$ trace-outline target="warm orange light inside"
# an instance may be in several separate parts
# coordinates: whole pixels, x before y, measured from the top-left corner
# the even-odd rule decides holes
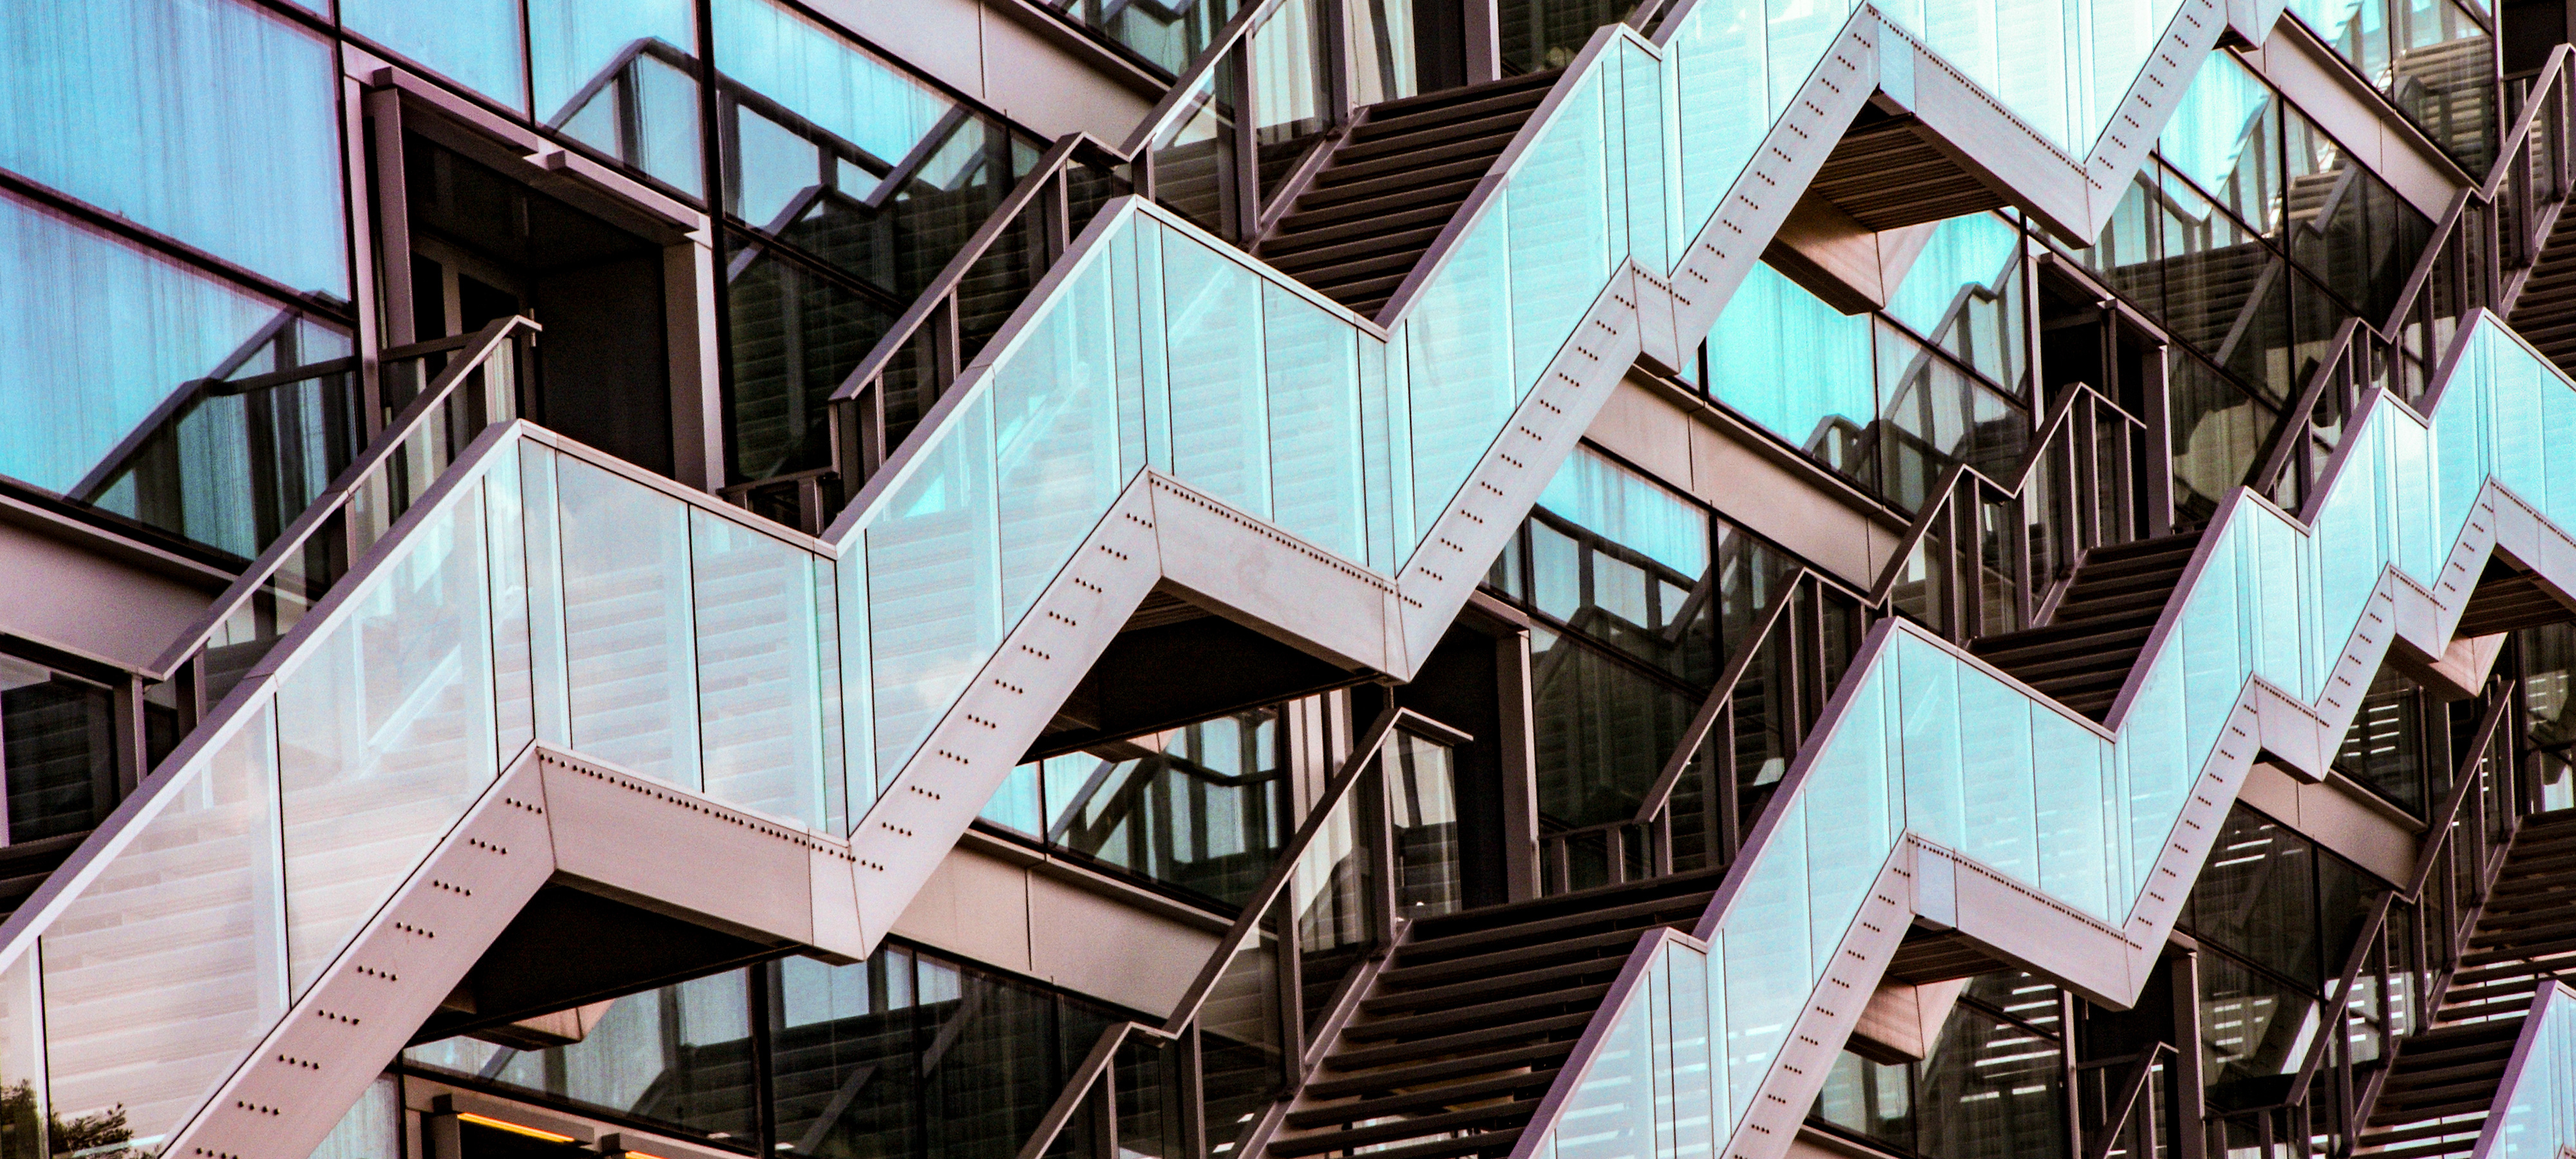
[[[560,1143],[571,1143],[576,1141],[575,1137],[470,1113],[458,1113],[458,1120],[546,1141]]]

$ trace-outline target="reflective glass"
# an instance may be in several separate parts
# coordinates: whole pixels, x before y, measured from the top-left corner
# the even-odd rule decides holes
[[[1267,371],[1273,520],[1282,528],[1349,559],[1363,560],[1363,503],[1358,335],[1323,311],[1309,306],[1275,285],[1263,286],[1265,324],[1263,364]]]
[[[343,228],[336,70],[326,43],[253,5],[233,2],[174,4],[151,0],[30,0],[0,8],[0,106],[12,112],[0,125],[0,166],[290,285],[344,300],[350,295]],[[8,228],[0,225],[0,269],[41,268],[56,275],[72,266],[35,265],[9,252]],[[102,323],[91,313],[82,330],[132,339],[139,329]],[[351,17],[384,1],[352,0]],[[0,309],[0,320],[20,317],[16,310]]]
[[[300,647],[277,692],[288,915],[295,985],[298,994],[455,822],[495,775],[492,675],[481,503],[460,501],[416,526],[329,628]]]
[[[1269,431],[1263,372],[1263,301],[1258,278],[1241,264],[1199,242],[1174,234],[1165,237],[1162,250],[1174,475],[1235,508],[1266,518],[1270,513]],[[1281,303],[1284,310],[1315,310],[1299,299]]]
[[[690,558],[696,614],[695,677],[704,753],[704,785],[710,797],[801,822],[818,830],[825,825],[821,643],[810,575],[812,553],[716,515],[694,509],[689,512]]]
[[[1867,483],[1875,480],[1868,444],[1877,408],[1869,318],[1844,315],[1763,264],[1752,268],[1710,332],[1710,395],[1828,465]]]
[[[782,6],[763,0],[715,0],[712,7],[712,45],[721,72],[784,112],[852,147],[880,173],[902,161],[951,114],[955,104],[927,85]],[[787,149],[754,148],[751,137],[763,132],[803,142],[805,135],[763,114],[756,132],[746,123],[737,187],[796,190],[821,182],[811,143],[803,146],[801,172]],[[756,224],[768,221],[764,202],[747,204],[740,215]]]
[[[1004,628],[993,461],[992,396],[983,395],[957,410],[915,458],[911,475],[895,484],[873,511],[866,533],[865,561],[878,782],[889,782],[971,676],[998,645]]]
[[[8,845],[88,832],[116,800],[115,698],[110,688],[50,668],[0,653],[0,769],[5,769]]]
[[[696,40],[688,0],[528,0],[531,82],[537,118],[690,194],[703,193],[704,156],[700,148],[700,113],[692,71]]]
[[[1524,394],[1570,336],[1579,319],[1601,291],[1612,258],[1609,222],[1602,211],[1609,206],[1603,85],[1597,76],[1564,94],[1550,121],[1509,178],[1508,222],[1513,383]],[[1624,229],[1618,239],[1624,249]]]
[[[284,1013],[287,997],[275,822],[277,764],[271,713],[264,709],[251,716],[203,762],[154,797],[135,837],[43,932],[39,946],[51,1112],[62,1121],[90,1120],[85,1132],[93,1145],[126,1142],[149,1148],[182,1122]],[[354,859],[343,867],[364,882],[381,881]]]
[[[565,456],[557,469],[572,746],[586,754],[691,788],[700,787],[699,711],[690,576],[690,530],[686,505],[591,465]]]
[[[401,0],[339,0],[343,26],[522,113],[527,111],[523,28],[518,0],[459,0],[429,8]]]
[[[1076,276],[1043,317],[996,368],[991,400],[999,465],[998,484],[1004,622],[1016,622],[1116,498],[1124,479],[1120,471],[1115,378],[1110,363],[1110,263],[1099,254]]]
[[[1406,327],[1415,520],[1418,528],[1430,528],[1482,456],[1517,402],[1510,326],[1508,189],[1497,197],[1426,288]]]

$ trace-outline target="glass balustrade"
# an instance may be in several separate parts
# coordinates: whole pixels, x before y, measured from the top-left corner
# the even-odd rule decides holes
[[[1377,330],[1144,201],[1122,201],[985,357],[875,495],[819,544],[625,474],[520,426],[417,479],[361,576],[309,612],[121,824],[124,843],[97,875],[47,905],[11,947],[0,1053],[59,1116],[123,1111],[135,1142],[166,1138],[530,739],[593,752],[714,798],[836,833],[865,811],[1136,473],[1151,466],[1383,575],[1397,574],[1623,261],[1669,271],[1846,18],[1783,3],[1775,17],[1697,4],[1655,45],[1622,31],[1570,76],[1391,332]],[[1687,951],[1733,1045],[1711,1088],[1739,1110],[1785,1023],[1875,868],[1860,858],[1808,864],[1808,848],[1885,847],[1906,824],[2104,916],[2127,896],[2178,805],[2189,737],[2207,735],[2250,671],[2310,691],[2342,637],[2325,610],[2355,608],[2383,562],[2425,576],[2485,473],[2545,497],[2540,422],[2483,423],[2498,408],[2576,408],[2546,367],[2491,327],[2460,374],[2434,430],[2377,407],[2314,536],[2247,506],[2220,532],[2227,578],[2194,589],[2179,648],[2162,652],[2134,717],[2154,723],[2124,747],[2011,690],[1923,636],[1901,631],[1854,685],[1843,715],[1886,725],[1835,731],[1756,862],[1738,906],[1743,918],[1814,934]],[[2170,15],[2169,5],[2102,0],[2076,44],[2094,80],[2016,65],[1934,19],[1928,40],[2055,142],[2089,141]],[[199,956],[184,997],[142,1012],[106,998],[166,985],[160,957],[182,940]],[[144,908],[123,893],[188,881],[187,906]],[[1964,768],[1956,755],[1963,732],[2002,745]],[[150,1043],[149,1079],[134,1078],[135,1043]],[[2041,764],[2099,776],[2034,778]],[[2441,488],[2409,486],[2440,463]]]
[[[1705,948],[1677,941],[1619,1014],[1612,1042],[1673,1017],[1659,1006],[1686,985],[1706,994],[1727,1046],[1713,1054],[1714,1026],[1693,1053],[1667,1049],[1657,1065],[1707,1072],[1718,1122],[1738,1122],[1877,874],[1877,862],[1853,851],[1891,848],[1907,832],[1954,851],[2108,924],[2123,924],[2247,681],[2258,678],[2307,702],[2318,701],[2384,570],[2393,568],[2430,591],[2490,478],[2565,527],[2576,513],[2576,387],[2490,315],[2481,317],[2431,404],[2431,420],[2380,399],[2356,417],[2349,454],[2304,528],[2259,503],[2233,503],[2213,527],[2210,558],[2183,593],[2175,629],[2149,654],[2116,738],[2021,690],[1901,621],[1891,624],[1822,729],[1828,738],[1790,775],[1798,784]],[[1620,1101],[1621,1084],[1603,1067],[1648,1065],[1605,1050],[1558,1123],[1614,1106],[1644,1129],[1667,1130],[1693,1112]]]

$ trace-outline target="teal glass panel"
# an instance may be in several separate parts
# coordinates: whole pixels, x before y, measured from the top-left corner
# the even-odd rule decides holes
[[[560,510],[556,496],[556,454],[537,442],[522,442],[518,447],[523,498],[521,509],[524,526],[524,558],[528,579],[531,678],[535,739],[563,747],[571,744],[567,662],[563,627],[562,572],[560,545]]]
[[[765,0],[713,0],[711,48],[719,71],[888,165],[899,162],[949,114],[956,104],[929,86],[788,9]],[[748,156],[742,161],[747,172],[756,162]],[[762,220],[746,211],[745,220]]]
[[[1367,565],[1383,573],[1392,573],[1400,566],[1399,545],[1411,546],[1395,537],[1393,525],[1394,485],[1390,428],[1398,425],[1392,417],[1388,396],[1389,346],[1362,335],[1357,340],[1358,395],[1363,513],[1366,525]]]
[[[816,626],[822,743],[821,768],[814,774],[822,778],[825,801],[824,831],[836,834],[848,831],[851,818],[845,772],[849,751],[845,720],[847,705],[841,646],[837,562],[827,557],[812,557],[811,615]]]
[[[1621,142],[1624,159],[1623,183],[1627,228],[1623,251],[1614,238],[1614,259],[1622,251],[1650,271],[1669,271],[1678,242],[1673,236],[1679,223],[1675,217],[1679,173],[1671,140],[1664,70],[1637,45],[1623,41],[1619,51],[1618,98],[1608,116]]]
[[[1003,629],[990,395],[981,395],[957,410],[919,453],[910,476],[897,483],[871,514],[865,555],[878,785],[888,783],[1000,641]]]
[[[2545,507],[2547,499],[2547,483],[2541,439],[2543,434],[2541,392],[2544,382],[2556,388],[2556,377],[2528,358],[2507,356],[2494,359],[2495,379],[2489,410],[2490,428],[2489,451],[2491,472],[2497,481],[2527,502]]]
[[[46,928],[41,938],[43,1017],[53,1112],[65,1121],[122,1110],[135,1142],[147,1147],[181,1124],[284,1013],[287,1001],[274,814],[277,770],[270,709],[263,703],[235,732],[153,797],[132,839]],[[365,878],[370,867],[360,859],[347,868]]]
[[[2546,515],[2562,528],[2576,525],[2576,393],[2551,386],[2540,389],[2541,407],[2540,441],[2545,501],[2537,499]]]
[[[1147,464],[1141,336],[1136,231],[1129,228],[1112,235],[1109,241],[1112,340],[1118,416],[1120,478],[1130,477]]]
[[[1910,634],[1899,634],[1890,641],[1897,667],[1898,709],[1902,719],[1902,744],[1899,750],[1905,797],[1904,829],[1948,848],[1964,850],[1970,831],[1962,750],[1963,686],[1993,685],[1991,678],[1962,674],[1957,661]],[[1966,734],[1978,740],[1971,748],[1981,755],[1987,750],[1989,733],[1972,730]],[[2013,696],[2016,710],[2027,702]]]
[[[1730,301],[1709,335],[1709,390],[1716,399],[1829,464],[1864,476],[1867,468],[1854,460],[1861,440],[1874,422],[1877,406],[1869,316],[1845,316],[1765,265],[1755,265]]]
[[[1162,253],[1168,230],[1156,220],[1139,216],[1136,227],[1140,360],[1143,394],[1142,404],[1145,450],[1149,464],[1167,474],[1173,471],[1171,412],[1169,395],[1168,320],[1165,309]]]
[[[2127,805],[2131,827],[2127,837],[2132,855],[2130,881],[2143,881],[2179,817],[2184,800],[2200,769],[2199,751],[2185,731],[2182,697],[2182,666],[2161,658],[2148,669],[2127,712],[2121,719],[2120,752],[2127,769]]]
[[[2238,609],[2237,553],[2224,537],[2209,554],[2207,565],[2186,599],[2178,619],[2181,676],[2184,687],[2184,729],[2192,738],[2216,738],[2234,711],[2244,690],[2247,659]],[[2242,533],[2239,527],[2221,533],[2223,537]]]
[[[468,808],[495,775],[488,595],[481,503],[459,502],[442,506],[405,535],[369,583],[350,596],[338,619],[301,645],[280,679],[277,704],[288,930],[294,989],[299,994]]]
[[[2029,699],[1981,671],[1953,664],[1958,669],[1957,734],[1967,739],[1962,754],[1959,797],[1963,800],[1966,834],[1959,851],[1989,868],[2044,887],[2039,859],[2036,774],[2033,740],[2028,723]],[[1915,747],[1909,735],[1905,757],[1909,784],[1916,775]],[[1914,713],[1911,679],[1907,680],[1908,718]]]
[[[215,373],[284,311],[279,305],[5,195],[0,195],[0,379],[11,386],[0,393],[0,473],[55,492],[74,492],[85,480],[114,466],[110,454],[184,384]],[[140,511],[130,497],[105,504],[132,514]]]
[[[1273,519],[1281,528],[1351,560],[1364,559],[1368,503],[1363,492],[1358,334],[1327,312],[1272,284],[1262,289],[1265,323],[1263,364],[1267,370],[1269,448]]]
[[[1711,1093],[1713,1106],[1713,1134],[1721,1146],[1729,1134],[1736,1105],[1730,1095],[1730,1025],[1727,978],[1725,969],[1727,942],[1723,929],[1710,933],[1706,957],[1692,963],[1691,968],[1703,974],[1707,987]]]
[[[429,7],[401,0],[339,0],[344,27],[514,110],[528,112],[523,32],[518,0],[457,0]]]
[[[535,736],[530,611],[526,558],[522,545],[527,541],[518,455],[506,453],[495,455],[482,489],[490,546],[487,556],[491,597],[491,643],[494,672],[495,736],[497,767],[506,767]]]
[[[1881,867],[1893,834],[1903,828],[1903,816],[1891,816],[1890,791],[1899,790],[1890,743],[1890,700],[1896,699],[1897,673],[1883,662],[1862,675],[1827,751],[1831,759],[1817,759],[1798,793],[1805,802],[1809,933],[1813,963],[1831,959]]]
[[[689,526],[685,504],[587,463],[567,457],[559,459],[558,481],[572,744],[586,755],[690,788],[701,788],[698,691],[691,590]]]
[[[1264,393],[1262,300],[1258,279],[1249,269],[1191,238],[1167,233],[1162,246],[1164,305],[1168,329],[1169,401],[1174,476],[1224,502],[1261,517],[1269,517],[1268,422]]]
[[[1539,505],[1612,541],[1643,554],[1686,576],[1699,576],[1709,568],[1711,524],[1705,510],[1588,447],[1577,446],[1539,497]]]
[[[0,149],[0,166],[294,287],[346,300],[350,295],[344,228],[337,70],[327,43],[253,4],[151,0],[15,0],[0,11]],[[88,313],[84,329],[130,341],[161,328],[129,329]],[[436,10],[442,20],[507,0],[463,0]],[[35,255],[12,255],[5,227],[0,227],[0,272],[22,265]],[[384,1],[351,4],[351,25]]]
[[[1004,622],[1014,622],[1029,607],[1116,498],[1121,483],[1116,385],[1111,334],[1111,264],[1095,259],[1078,272],[995,367],[990,396],[998,455],[999,517]]]
[[[605,85],[643,42],[656,42],[683,55],[694,55],[695,41],[690,0],[528,0],[527,8],[535,115],[540,122],[557,123],[574,112],[571,101],[597,86]]]
[[[2028,701],[2028,726],[2034,773],[2034,797],[2040,886],[2051,895],[2103,920],[2117,920],[2112,901],[2109,838],[2104,825],[2104,744],[2083,725],[2047,705]]]
[[[2076,14],[2061,0],[1994,0],[1993,76],[1984,84],[2028,127],[2065,152],[2076,152],[2090,142],[2078,140],[2079,113],[2071,89],[2069,63],[2064,47],[2070,37],[2068,23]],[[1927,0],[1927,8],[1939,1]]]
[[[1427,533],[1488,448],[1517,403],[1511,335],[1509,208],[1515,194],[1507,187],[1496,196],[1423,293],[1408,325],[1408,389],[1411,426],[1415,526]]]
[[[1802,794],[1774,812],[1779,822],[1752,855],[1755,861],[1727,914],[1727,926],[1738,931],[1763,931],[1730,939],[1723,964],[1730,1122],[1740,1120],[1795,1019],[1804,1008],[1817,974],[1808,939],[1791,935],[1808,928],[1808,798]]]
[[[704,790],[717,800],[821,828],[827,823],[823,768],[821,643],[816,628],[811,553],[721,516],[693,508],[688,515],[695,630],[694,648]]]
[[[1768,115],[1760,119],[1767,124],[1784,114],[1848,15],[1841,6],[1797,0],[1765,0],[1763,40],[1771,67],[1769,71]]]
[[[1697,235],[1743,170],[1767,128],[1768,59],[1760,33],[1765,18],[1760,0],[1707,0],[1694,6],[1666,47],[1667,59],[1671,60],[1678,106],[1691,112],[1679,118],[1678,141],[1681,173],[1680,236],[1686,240]]]
[[[1566,1159],[1654,1159],[1655,1095],[1650,1026],[1659,1021],[1651,981],[1618,1013],[1555,1123],[1558,1154]]]
[[[1397,330],[1383,351],[1387,404],[1388,479],[1390,495],[1387,506],[1391,541],[1394,549],[1387,571],[1391,574],[1401,567],[1418,539],[1414,432],[1410,417],[1412,413],[1412,378],[1410,364],[1413,328],[1409,322]]]
[[[862,533],[842,540],[843,556],[835,565],[841,645],[842,718],[845,752],[842,775],[851,831],[877,798],[874,702],[866,537]]]
[[[1603,124],[1603,84],[1597,73],[1563,98],[1552,119],[1509,177],[1508,221],[1513,383],[1523,395],[1531,388],[1603,288],[1610,262]]]

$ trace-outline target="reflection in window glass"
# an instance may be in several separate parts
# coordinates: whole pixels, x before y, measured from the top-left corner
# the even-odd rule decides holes
[[[757,1125],[751,1085],[743,1080],[752,1059],[745,972],[738,970],[624,997],[583,1010],[587,1031],[577,1043],[536,1050],[514,1049],[471,1038],[451,1038],[408,1049],[403,1057],[409,1064],[593,1108],[703,1132],[727,1132],[746,1137]]]
[[[689,0],[530,0],[528,12],[533,94],[538,119],[687,193],[700,193],[703,158],[700,152],[697,86],[689,71],[694,38]]]
[[[954,108],[953,102],[921,82],[768,0],[716,0],[713,9],[713,48],[726,76],[887,165],[904,159]],[[816,181],[809,169],[799,186]]]
[[[2066,1151],[2063,1051],[2057,1033],[2058,990],[2023,975],[2006,973],[1973,978],[1921,1062],[1892,1064],[1873,1061],[1847,1051],[1837,1057],[1811,1113],[1811,1119],[1902,1152],[1952,1159],[2011,1159]],[[2036,1024],[2003,1015],[1996,999],[2047,1017]]]
[[[86,478],[103,477],[109,455],[186,383],[219,372],[282,314],[281,307],[38,208],[0,195],[0,379],[13,387],[0,393],[0,473],[54,492],[73,492]]]
[[[2383,667],[2365,696],[2334,762],[2343,773],[2421,818],[2426,812],[2422,694],[2414,683],[2393,668]]]
[[[5,768],[7,841],[11,845],[90,830],[102,806],[115,800],[113,697],[108,688],[13,657],[0,654],[0,768]]]
[[[1286,739],[1279,710],[1265,709],[1217,718],[1019,766],[981,814],[983,820],[1047,842],[1109,867],[1237,907],[1268,875],[1291,830]]]
[[[2196,934],[2302,984],[2321,985],[2319,917],[2315,892],[2315,850],[2308,840],[2257,813],[2241,808],[2232,811],[2188,900],[2185,920]]]
[[[2200,1028],[2203,1050],[2203,1072],[2211,1103],[2221,1107],[2249,1107],[2277,1104],[2288,1094],[2288,1086],[2319,1029],[2319,1000],[2220,954],[2199,954]]]
[[[517,0],[452,0],[428,6],[413,0],[340,0],[343,25],[349,29],[523,114],[527,106],[521,15]]]
[[[326,44],[251,5],[219,0],[183,4],[152,0],[14,0],[0,7],[0,133],[0,166],[285,283],[345,300],[350,295],[345,252],[335,71]],[[146,328],[116,312],[89,313],[88,327],[132,343]],[[69,269],[19,249],[0,226],[0,268]],[[125,296],[120,308],[130,313],[152,298]]]

